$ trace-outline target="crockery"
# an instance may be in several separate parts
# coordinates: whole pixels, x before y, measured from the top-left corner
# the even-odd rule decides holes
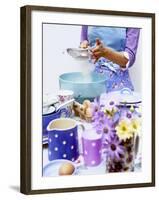
[[[71,90],[59,90],[57,94],[58,98],[58,101],[61,103],[63,103],[72,99],[73,99],[73,94],[75,93]]]
[[[82,135],[82,147],[84,162],[86,166],[90,166],[92,167],[97,166],[101,163],[102,159],[102,136],[101,134],[97,134],[93,129],[87,129]]]
[[[70,165],[74,166],[74,170],[72,174],[70,175],[74,175],[77,174],[77,169],[75,164],[69,160],[61,159],[56,159],[58,160],[54,160],[52,161],[43,168],[43,175],[44,177],[59,176],[59,170],[62,164],[67,163],[65,162],[72,164]]]
[[[48,114],[56,112],[55,111],[55,107],[53,106],[46,106],[48,107],[43,107],[43,115],[47,115]]]
[[[43,114],[48,114],[52,112],[54,112],[53,109],[53,107],[50,107],[55,105],[58,103],[58,99],[57,96],[56,96],[52,94],[44,94],[43,97]]]
[[[53,120],[52,120],[47,127],[48,137],[48,157],[51,162],[51,160],[60,159],[65,159],[69,160],[74,161],[78,158],[79,154],[78,133],[78,127],[81,127],[83,131],[84,130],[84,126],[81,124],[77,124],[77,123],[74,119],[68,118],[61,118]]]
[[[48,137],[48,133],[46,129],[50,121],[53,121],[51,120],[59,118],[61,117],[65,117],[63,116],[67,117],[68,116],[68,112],[67,109],[63,108],[61,110],[60,108],[57,112],[52,112],[47,114],[43,114],[42,118],[43,126],[42,124],[43,128],[43,135],[45,143],[46,143],[46,138]],[[53,110],[55,111],[55,108],[53,107],[54,109]]]
[[[74,99],[71,99],[55,107],[56,112],[57,111],[66,106],[72,105],[74,101]]]
[[[74,92],[74,96],[75,100],[81,103],[86,99],[88,99],[92,101],[96,97],[100,96],[100,94],[106,92],[106,83],[107,77],[104,76],[104,75],[94,72],[92,72],[86,75],[80,72],[74,72],[70,73],[65,73],[59,76],[59,78],[60,88],[66,90],[71,90]]]

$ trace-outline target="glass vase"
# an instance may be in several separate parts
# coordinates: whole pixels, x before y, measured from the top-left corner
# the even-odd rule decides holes
[[[115,159],[107,158],[106,165],[106,171],[107,173],[116,172],[130,172],[134,171],[135,163],[135,153],[136,155],[135,148],[135,141],[136,141],[135,137],[131,137],[133,138],[128,139],[124,141],[123,139],[121,142],[121,144],[125,149],[124,155],[120,155],[120,159]]]

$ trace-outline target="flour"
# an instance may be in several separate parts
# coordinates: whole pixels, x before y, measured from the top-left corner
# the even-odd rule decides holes
[[[84,62],[83,62],[80,64],[82,76],[83,76],[83,81],[86,82],[92,82],[92,78],[91,73],[93,71],[93,67],[92,62],[91,64],[88,60]]]

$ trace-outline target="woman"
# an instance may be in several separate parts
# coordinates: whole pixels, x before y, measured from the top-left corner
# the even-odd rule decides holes
[[[94,59],[95,65],[95,72],[102,73],[106,75],[108,80],[106,84],[107,92],[118,90],[123,89],[121,88],[127,87],[134,90],[129,74],[128,70],[133,64],[135,60],[138,43],[139,36],[140,30],[139,28],[128,28],[112,27],[82,26],[81,38],[81,42],[80,47],[83,48],[91,47],[91,58]]]

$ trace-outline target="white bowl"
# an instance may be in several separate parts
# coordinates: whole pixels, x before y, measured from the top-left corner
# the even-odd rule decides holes
[[[74,166],[74,170],[72,174],[70,175],[75,175],[77,173],[77,169],[76,166],[72,161],[64,159],[56,159],[58,160],[54,160],[52,161],[43,168],[43,176],[46,177],[59,176],[59,169],[62,164],[67,162],[73,165]]]

